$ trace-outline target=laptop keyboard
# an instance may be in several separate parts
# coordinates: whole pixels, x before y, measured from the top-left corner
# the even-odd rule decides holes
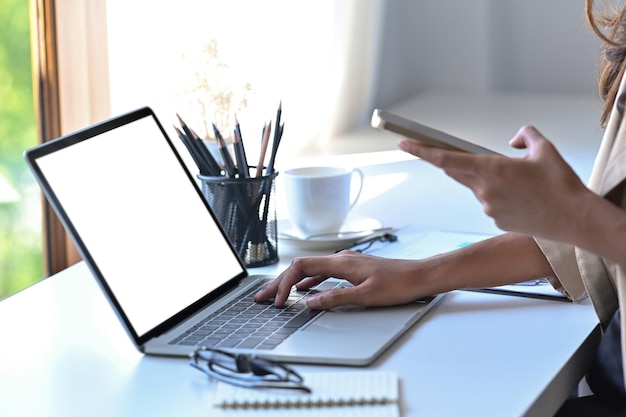
[[[232,304],[224,306],[189,329],[184,333],[170,342],[170,344],[219,348],[262,349],[273,349],[299,328],[318,315],[322,311],[306,308],[305,298],[312,293],[346,285],[340,282],[325,282],[308,291],[292,291],[283,308],[276,308],[271,300],[265,303],[258,303],[253,300],[253,296],[266,282],[260,282],[249,289]]]

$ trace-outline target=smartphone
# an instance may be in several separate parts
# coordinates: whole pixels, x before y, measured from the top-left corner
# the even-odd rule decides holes
[[[387,111],[379,109],[375,109],[372,116],[371,125],[376,128],[390,131],[426,145],[440,148],[477,154],[490,155],[501,155],[496,152],[440,131],[405,118]]]

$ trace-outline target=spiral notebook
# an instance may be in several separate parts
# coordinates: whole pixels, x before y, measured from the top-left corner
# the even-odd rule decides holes
[[[351,417],[388,417],[399,416],[399,380],[395,371],[347,371],[345,372],[324,372],[302,373],[306,385],[313,390],[310,394],[297,391],[249,389],[218,382],[214,393],[213,402],[217,416],[271,416],[328,417],[332,416]]]

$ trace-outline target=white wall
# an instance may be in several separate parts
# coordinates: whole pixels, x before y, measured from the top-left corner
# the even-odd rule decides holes
[[[421,92],[431,90],[474,93],[493,92],[566,94],[595,94],[597,75],[597,60],[600,42],[588,27],[584,15],[584,0],[388,0],[384,21],[385,33],[382,45],[376,106],[389,106]]]

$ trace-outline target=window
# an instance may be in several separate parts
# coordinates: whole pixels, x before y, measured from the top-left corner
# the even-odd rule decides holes
[[[370,73],[376,41],[371,43],[382,0],[336,2],[329,0],[298,2],[271,0],[260,3],[254,0],[182,0],[171,4],[147,1],[98,0],[87,2],[80,0],[38,0],[37,4],[38,76],[38,110],[54,113],[39,120],[53,123],[47,126],[40,123],[40,137],[47,140],[141,106],[152,106],[165,126],[174,121],[176,113],[184,113],[185,120],[199,130],[202,123],[219,122],[214,109],[202,116],[202,105],[189,92],[194,90],[194,77],[203,71],[210,86],[237,94],[248,91],[243,107],[227,106],[229,117],[236,112],[246,139],[246,150],[259,145],[262,125],[275,116],[278,103],[282,102],[285,131],[276,164],[311,144],[323,144],[325,138],[354,122],[354,114],[362,114],[371,94]],[[58,222],[51,216],[48,205],[44,205],[46,269],[53,274],[80,259]],[[207,45],[214,48],[212,64],[225,65],[230,70],[223,74],[210,70],[211,66],[192,62],[205,59]],[[360,76],[353,77],[355,68]]]
[[[29,26],[29,0],[0,0],[0,89],[2,97],[0,101],[0,179],[0,298],[4,298],[44,277],[42,252],[40,197],[39,189],[24,162],[22,156],[23,151],[37,144],[37,133],[33,103]]]
[[[300,2],[285,0],[258,1],[250,0],[185,0],[170,2],[107,0],[107,22],[111,102],[112,114],[118,114],[146,105],[152,106],[166,127],[176,123],[176,113],[197,130],[206,130],[203,125],[213,122],[226,134],[231,131],[233,115],[237,113],[247,147],[260,143],[261,133],[265,121],[274,117],[278,104],[282,101],[285,134],[280,152],[291,153],[309,142],[319,132],[321,119],[326,116],[334,89],[334,76],[339,70],[333,63],[334,43],[336,39],[334,2],[328,0]]]

